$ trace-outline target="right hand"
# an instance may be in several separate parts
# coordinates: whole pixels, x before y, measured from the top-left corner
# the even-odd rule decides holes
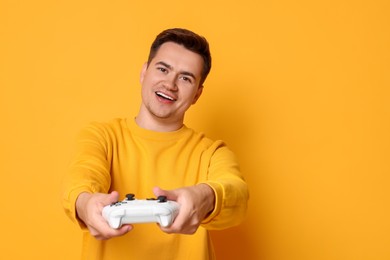
[[[109,226],[107,222],[102,215],[102,211],[105,205],[109,205],[118,201],[119,196],[118,192],[114,191],[109,194],[97,193],[93,194],[85,192],[81,193],[78,197],[76,201],[76,209],[77,215],[84,223],[87,227],[90,233],[94,237],[99,240],[105,240],[109,239],[113,237],[121,236],[129,232],[133,227],[130,225],[123,225],[118,229],[114,229]]]

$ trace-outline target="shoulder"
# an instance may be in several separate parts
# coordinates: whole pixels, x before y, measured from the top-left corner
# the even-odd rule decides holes
[[[202,132],[197,132],[193,130],[193,140],[198,140],[194,142],[197,143],[197,148],[200,153],[202,158],[207,161],[208,167],[209,165],[209,170],[216,170],[224,168],[225,169],[230,169],[226,171],[231,171],[231,169],[238,169],[239,167],[238,159],[236,155],[228,146],[226,142],[220,139],[213,139],[208,137]]]
[[[98,129],[108,131],[114,131],[121,130],[125,128],[126,128],[126,119],[124,118],[115,118],[108,121],[93,121],[89,123],[88,124],[85,128]]]
[[[227,145],[226,144],[223,140],[217,139],[212,139],[209,137],[203,132],[199,132],[193,129],[189,128],[188,127],[189,136],[190,135],[192,140],[196,142],[206,150],[210,152],[210,153],[214,153],[216,150],[223,149],[227,149]]]
[[[126,129],[126,119],[120,118],[116,118],[109,121],[102,122],[98,121],[93,121],[89,123],[82,129],[80,134],[83,135],[95,136],[99,136],[103,138],[108,138],[123,133]]]

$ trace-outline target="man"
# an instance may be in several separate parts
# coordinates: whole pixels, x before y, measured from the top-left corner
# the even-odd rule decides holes
[[[213,141],[187,127],[183,124],[185,113],[201,96],[204,82],[211,68],[211,58],[208,42],[202,37],[188,30],[175,28],[166,30],[157,36],[151,47],[148,62],[143,65],[140,80],[142,87],[142,100],[138,115],[133,119],[117,119],[107,123],[92,123],[80,133],[75,157],[64,182],[63,202],[66,213],[86,231],[83,238],[82,259],[211,259],[215,258],[209,235],[207,230],[228,228],[239,224],[245,216],[248,197],[248,190],[234,155],[222,141]],[[172,225],[165,227],[153,224],[124,225],[118,229],[112,229],[101,215],[103,207],[124,198],[126,193],[134,193],[139,200],[162,195],[180,204],[180,211]]]

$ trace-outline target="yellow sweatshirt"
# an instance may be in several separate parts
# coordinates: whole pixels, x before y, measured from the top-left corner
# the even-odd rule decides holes
[[[240,172],[236,157],[222,141],[213,141],[185,126],[175,132],[157,132],[144,129],[139,127],[134,120],[124,119],[116,119],[108,123],[92,123],[81,132],[78,138],[76,153],[64,182],[63,203],[65,211],[70,218],[81,226],[84,232],[83,236],[82,259],[95,260],[102,260],[106,259],[115,260],[123,259],[146,260],[150,259],[189,260],[215,259],[213,248],[207,230],[216,229],[223,229],[240,224],[245,216],[247,206],[248,194],[247,186]],[[194,235],[168,234],[162,232],[156,224],[135,224],[133,230],[123,236],[104,241],[97,240],[89,234],[86,228],[76,217],[75,206],[76,199],[81,192],[96,192],[107,193],[114,190],[119,192],[121,200],[128,193],[134,193],[137,199],[143,199],[153,197],[152,188],[158,186],[167,190],[199,184],[206,183],[214,190],[216,198],[214,211],[203,222]]]

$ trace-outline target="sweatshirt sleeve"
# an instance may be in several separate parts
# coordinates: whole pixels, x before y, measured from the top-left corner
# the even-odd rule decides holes
[[[76,150],[67,173],[64,177],[62,191],[62,201],[63,207],[66,213],[71,220],[79,224],[81,228],[85,228],[85,225],[77,217],[75,206],[76,200],[80,193],[84,192],[95,193],[97,192],[106,193],[109,189],[111,181],[110,174],[110,163],[108,159],[109,149],[107,134],[103,126],[102,126],[95,123],[88,126],[80,132],[76,140]]]
[[[218,230],[228,228],[239,224],[245,219],[247,208],[247,204],[249,197],[248,187],[240,170],[237,158],[231,150],[221,142],[216,142],[214,145],[215,149],[212,149],[213,152],[210,159],[210,163],[208,169],[208,179],[205,183],[209,185],[213,190],[215,194],[215,206],[213,212],[203,221],[202,226],[211,230]]]

